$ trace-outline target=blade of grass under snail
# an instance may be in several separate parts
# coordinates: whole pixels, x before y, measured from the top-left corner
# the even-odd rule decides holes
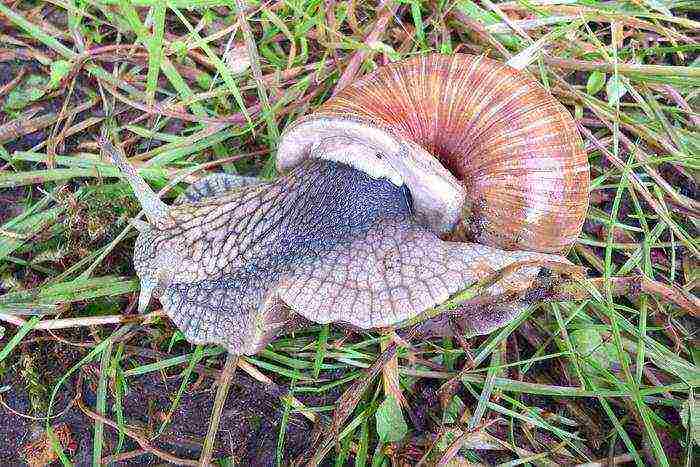
[[[276,448],[276,462],[278,467],[282,467],[284,464],[284,446],[285,438],[289,422],[290,413],[292,409],[292,406],[287,398],[282,401],[283,409],[282,417],[279,426]],[[290,393],[294,393],[296,383],[296,379],[292,379],[289,389]]]
[[[158,430],[159,435],[163,433],[170,422],[175,411],[178,407],[182,396],[189,385],[191,375],[196,364],[203,358],[204,352],[204,346],[198,345],[190,358],[187,366],[181,374],[182,380],[174,399],[172,401]]]
[[[467,426],[468,430],[474,430],[481,422],[487,407],[487,403],[490,399],[494,386],[494,382],[499,372],[499,366],[501,361],[501,357],[505,342],[504,340],[500,348],[495,348],[491,355],[491,361],[482,391],[479,395],[477,405],[472,416],[469,420]]]
[[[228,395],[230,384],[235,372],[239,357],[231,354],[227,354],[223,370],[222,370],[210,418],[209,428],[205,437],[203,446],[199,460],[199,464],[204,467],[210,464],[224,404]]]
[[[95,408],[94,409],[96,413],[103,415],[106,413],[107,401],[107,389],[109,374],[108,370],[112,352],[113,342],[108,340],[106,345],[100,356],[99,372],[99,376],[97,384]],[[101,464],[103,446],[104,442],[104,423],[101,421],[96,421],[93,428],[93,440],[92,459],[93,465],[97,465]]]
[[[329,331],[329,325],[324,325],[319,335],[317,345],[316,356],[314,362],[314,378],[318,378],[323,362],[326,351],[326,345],[328,337]]]

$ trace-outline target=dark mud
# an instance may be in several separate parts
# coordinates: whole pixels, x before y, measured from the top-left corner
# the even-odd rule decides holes
[[[207,431],[212,407],[217,388],[214,376],[218,373],[215,369],[224,366],[222,356],[205,371],[209,376],[192,375],[189,384],[164,431],[158,436],[158,432],[178,392],[182,379],[179,374],[182,368],[168,370],[172,375],[156,372],[140,376],[127,378],[127,390],[122,401],[124,418],[127,426],[144,434],[152,446],[182,459],[197,460]],[[265,466],[277,465],[277,444],[284,408],[277,395],[239,370],[234,376],[223,411],[214,452],[214,459],[227,458],[236,465]],[[0,465],[25,465],[26,445],[44,431],[45,423],[30,420],[20,415],[33,413],[27,381],[18,362],[5,366],[0,385],[3,404],[0,408]],[[86,415],[75,402],[76,391],[80,391],[83,404],[94,411],[97,367],[92,363],[61,387],[52,414],[62,414],[51,421],[52,426],[63,421],[69,426],[73,450],[66,452],[74,465],[87,466],[92,464],[93,435],[94,420]],[[290,413],[281,452],[284,466],[307,449],[313,427],[312,423],[299,414]],[[40,361],[52,358],[48,352],[33,362],[41,375],[48,375],[52,381],[46,384],[49,395],[60,375],[60,370],[66,371],[75,360],[62,360],[63,363]],[[116,462],[110,465],[163,465],[163,460],[152,454],[146,453]],[[105,426],[103,458],[116,454],[118,434],[115,429]],[[112,420],[118,419],[114,404],[113,388],[109,388],[106,418]],[[333,403],[338,394],[327,394],[326,400],[297,398],[312,406]],[[126,436],[120,453],[141,449],[134,440]],[[127,359],[135,366],[154,362],[135,357]],[[274,390],[285,394],[289,388],[278,385]]]

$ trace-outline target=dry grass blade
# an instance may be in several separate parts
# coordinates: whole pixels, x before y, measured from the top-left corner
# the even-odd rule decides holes
[[[163,310],[140,316],[126,316],[122,315],[100,316],[77,318],[70,318],[47,320],[40,321],[34,328],[36,330],[51,330],[66,329],[113,324],[123,324],[136,322],[147,323],[155,318],[164,316]],[[0,313],[0,321],[4,321],[18,326],[22,326],[26,324],[26,320],[14,314]]]
[[[210,465],[215,444],[216,436],[219,429],[220,420],[224,404],[228,395],[229,387],[238,362],[238,357],[230,354],[226,357],[225,364],[218,382],[218,388],[211,414],[209,426],[200,458],[198,464],[201,467],[205,467]]]
[[[380,15],[377,19],[372,30],[363,41],[364,48],[356,52],[350,59],[346,67],[335,86],[334,90],[334,94],[336,94],[350,83],[355,77],[359,69],[365,60],[369,55],[369,51],[365,49],[380,39],[385,32],[389,21],[394,15],[399,4],[391,0],[383,0],[380,4],[378,8]]]

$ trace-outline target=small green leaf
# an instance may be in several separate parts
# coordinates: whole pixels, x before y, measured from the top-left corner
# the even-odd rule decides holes
[[[622,97],[627,93],[627,88],[618,76],[611,76],[607,83],[606,88],[606,92],[608,97],[608,101],[609,105],[613,106],[617,104]]]
[[[593,95],[597,94],[604,87],[606,79],[606,75],[602,72],[596,70],[592,72],[589,76],[587,81],[586,88],[588,94]]]
[[[450,402],[446,408],[443,414],[443,424],[451,424],[456,423],[463,411],[464,411],[465,405],[459,396],[455,395]]]
[[[208,74],[204,72],[198,74],[196,78],[198,86],[202,89],[206,90],[210,88],[213,82],[213,81],[212,77]]]
[[[393,396],[387,396],[378,408],[375,414],[376,420],[376,429],[380,440],[385,443],[390,442],[395,442],[400,440],[407,434],[408,428],[403,416],[401,408],[399,404]]]
[[[368,43],[368,45],[372,50],[386,54],[392,62],[397,61],[401,59],[401,55],[390,45],[380,41],[373,41]]]
[[[38,100],[44,95],[47,82],[47,80],[44,76],[36,75],[30,75],[25,82],[15,88],[8,94],[4,108],[5,112],[10,112],[20,110],[26,107],[33,102]]]
[[[185,57],[187,53],[188,49],[186,43],[182,41],[173,41],[170,45],[171,48],[175,53],[178,61],[182,61]]]
[[[588,329],[578,329],[570,333],[572,344],[579,354],[584,358],[586,362],[583,366],[587,373],[593,376],[599,376],[606,370],[614,370],[619,369],[620,363],[615,345],[611,342],[604,340],[599,330],[593,328]]]
[[[66,60],[58,60],[51,63],[50,68],[50,78],[47,87],[51,89],[57,88],[60,84],[62,79],[68,75],[72,68],[72,66],[70,62]]]

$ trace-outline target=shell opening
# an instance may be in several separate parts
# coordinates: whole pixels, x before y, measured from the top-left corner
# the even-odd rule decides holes
[[[461,183],[433,156],[424,149],[411,141],[397,138],[380,128],[356,119],[312,115],[289,128],[282,137],[278,150],[277,164],[280,171],[287,171],[309,156],[345,163],[375,178],[386,178],[397,186],[406,185],[412,194],[414,211],[418,220],[436,233],[443,235],[452,231],[459,221],[460,212],[465,196],[465,191]]]

